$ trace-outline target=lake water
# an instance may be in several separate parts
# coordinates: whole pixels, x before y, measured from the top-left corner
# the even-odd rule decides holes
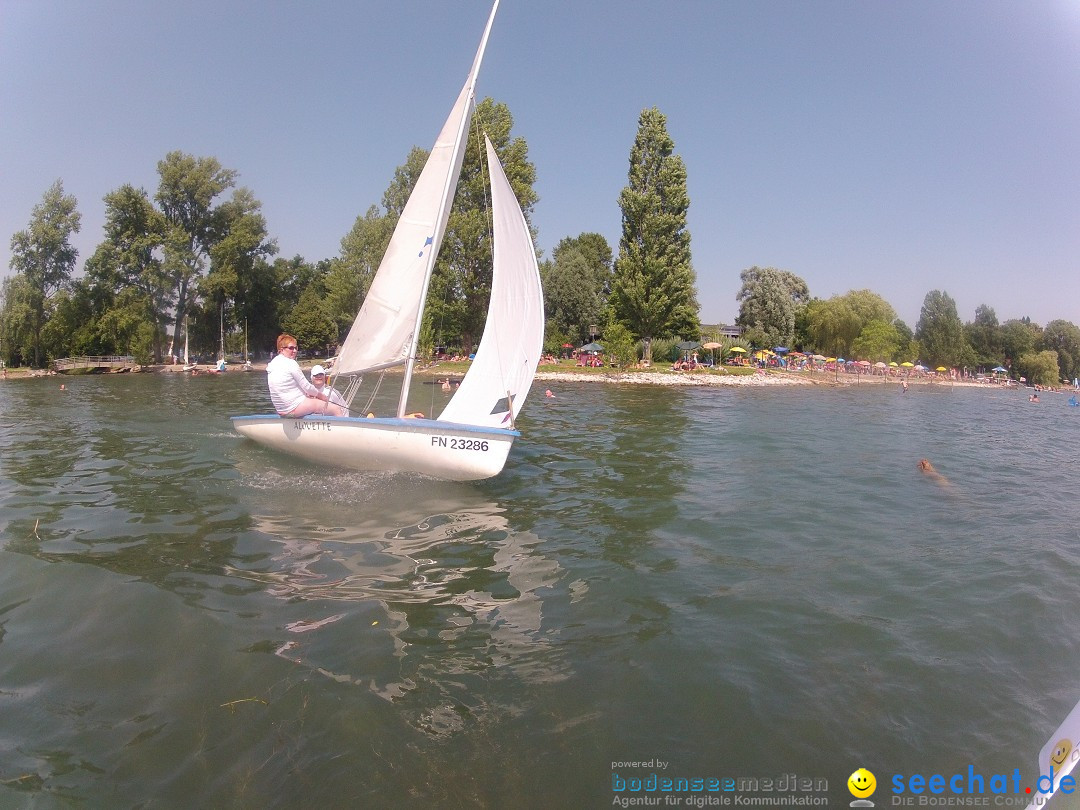
[[[902,395],[895,386],[682,389],[553,382],[538,384],[519,424],[523,432],[501,476],[475,485],[317,469],[247,442],[233,434],[227,416],[267,410],[264,374],[145,375],[8,380],[0,384],[0,807],[487,808],[600,808],[631,795],[688,807],[698,800],[785,796],[788,774],[814,785],[795,794],[829,806],[848,807],[847,777],[860,766],[877,774],[876,806],[891,806],[893,775],[1020,774],[1032,785],[1038,750],[1080,697],[1080,470],[1076,455],[1080,410],[1055,393],[1032,405],[1024,392],[922,385]],[[739,793],[628,793],[619,783],[655,775],[677,779],[756,779]],[[927,456],[950,483],[943,488],[915,467]],[[444,396],[437,386],[417,387],[430,406]]]

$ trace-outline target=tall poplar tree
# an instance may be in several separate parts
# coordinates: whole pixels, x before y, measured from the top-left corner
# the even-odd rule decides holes
[[[46,310],[49,300],[71,276],[79,252],[68,241],[72,234],[80,232],[81,217],[77,210],[76,197],[64,194],[62,180],[57,180],[44,195],[41,203],[34,207],[28,230],[17,232],[12,238],[10,267],[26,279],[24,290],[29,321],[28,328],[35,367],[41,367],[41,332],[46,319]]]
[[[700,330],[695,275],[691,264],[690,239],[687,223],[689,200],[686,168],[680,156],[673,154],[674,144],[666,129],[666,118],[656,107],[641,112],[638,132],[630,154],[628,184],[618,196],[622,214],[622,234],[615,268],[611,299],[616,318],[625,323],[643,341],[645,362],[651,362],[652,339],[674,336],[695,337]]]

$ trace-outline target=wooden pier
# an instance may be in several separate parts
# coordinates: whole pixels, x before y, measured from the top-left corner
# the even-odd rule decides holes
[[[138,365],[132,356],[82,356],[54,360],[52,365],[54,370],[59,373],[64,373],[76,371],[84,373],[125,372],[137,369]]]

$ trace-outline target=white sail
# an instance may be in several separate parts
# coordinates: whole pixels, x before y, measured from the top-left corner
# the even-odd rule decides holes
[[[354,323],[341,348],[335,371],[336,376],[357,374],[407,363],[415,351],[418,330],[431,272],[443,238],[464,155],[464,138],[471,120],[476,80],[498,4],[496,0],[466,81],[435,143],[401,215],[379,268]],[[408,372],[403,383],[407,389],[409,381]]]
[[[421,303],[419,295],[442,239],[464,153],[459,147],[459,134],[471,117],[472,76],[470,76],[440,134],[400,218],[382,261],[358,315],[342,347],[335,371],[337,375],[345,375],[403,364],[410,354],[414,329]]]
[[[544,328],[543,297],[535,250],[528,224],[491,143],[485,136],[492,196],[494,250],[491,294],[485,329],[473,362],[456,393],[440,415],[438,420],[487,427],[512,427],[531,387],[542,349]]]

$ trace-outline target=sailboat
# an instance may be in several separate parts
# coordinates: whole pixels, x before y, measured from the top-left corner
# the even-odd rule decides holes
[[[231,419],[237,433],[267,446],[311,461],[354,469],[419,473],[450,480],[479,480],[497,475],[503,468],[514,440],[520,435],[515,423],[531,387],[542,349],[544,322],[541,283],[530,229],[490,140],[485,136],[491,188],[493,255],[491,295],[485,328],[473,361],[455,394],[436,418],[412,418],[407,409],[426,297],[435,261],[443,239],[462,164],[474,104],[476,79],[499,1],[495,0],[470,72],[407,203],[357,317],[341,349],[333,371],[335,382],[346,380],[345,399],[351,404],[366,376],[401,370],[401,390],[394,416],[309,416],[299,419],[268,415],[236,416]]]

